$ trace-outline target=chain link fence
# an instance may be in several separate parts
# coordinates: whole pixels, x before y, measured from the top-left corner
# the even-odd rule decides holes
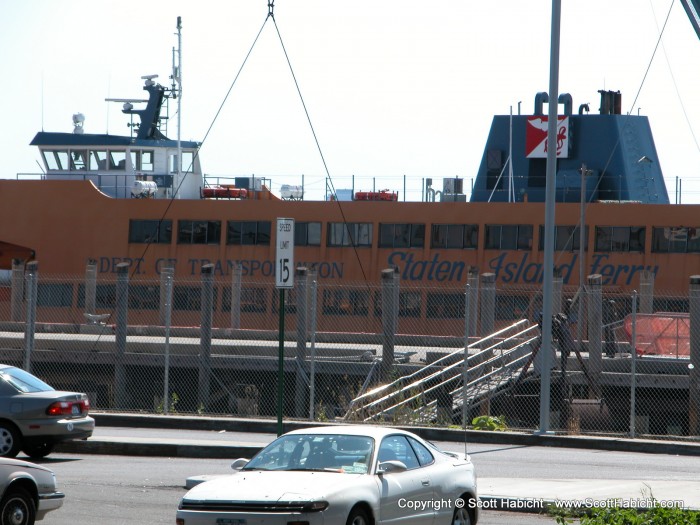
[[[247,281],[238,271],[224,281],[210,266],[203,266],[200,279],[180,279],[167,267],[156,281],[140,279],[125,264],[112,275],[99,275],[89,263],[83,276],[42,277],[32,262],[5,274],[0,281],[0,362],[25,368],[59,389],[88,392],[94,411],[223,415],[246,418],[276,418],[281,388],[284,417],[303,420],[369,422],[409,425],[454,425],[488,429],[537,430],[540,420],[542,358],[540,324],[543,298],[537,288],[497,288],[493,274],[472,274],[463,288],[422,287],[400,282],[394,270],[385,270],[376,282],[348,283],[318,279],[313,269],[297,268],[294,289],[280,291],[272,283]],[[606,290],[599,276],[591,276],[585,290],[570,289],[555,278],[553,337],[550,402],[550,429],[560,433],[646,436],[664,439],[697,439],[700,350],[700,294],[691,278],[687,297],[665,295],[647,286],[639,295]]]

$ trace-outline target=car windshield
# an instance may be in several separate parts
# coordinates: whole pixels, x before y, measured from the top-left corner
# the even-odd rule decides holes
[[[53,388],[33,375],[21,369],[13,367],[0,370],[0,377],[6,382],[19,391],[24,393],[48,391],[53,391]]]
[[[368,472],[374,446],[374,439],[366,436],[335,434],[293,434],[280,437],[262,450],[249,462],[243,470],[299,471],[300,470],[336,472],[340,473],[363,474]]]

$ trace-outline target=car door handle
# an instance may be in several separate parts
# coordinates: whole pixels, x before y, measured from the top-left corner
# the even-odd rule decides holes
[[[421,482],[423,486],[428,486],[430,485],[430,481],[428,480],[422,480]]]

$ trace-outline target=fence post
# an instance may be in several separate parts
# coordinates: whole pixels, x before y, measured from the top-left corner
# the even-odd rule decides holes
[[[26,312],[25,335],[24,369],[31,373],[31,358],[34,347],[34,343],[36,319],[37,293],[38,283],[38,261],[32,261],[26,264],[27,271],[26,275],[27,285],[27,305]]]
[[[649,314],[653,313],[654,285],[655,274],[649,270],[643,270],[640,275],[639,313]]]
[[[91,315],[96,314],[96,290],[97,268],[97,263],[95,259],[88,259],[85,272],[85,313]]]
[[[495,331],[495,312],[496,298],[495,277],[495,273],[485,273],[481,275],[482,290],[481,299],[481,336],[487,336],[491,334]]]
[[[209,408],[211,369],[211,352],[212,330],[213,304],[213,264],[206,264],[201,267],[202,290],[201,291],[201,318],[200,341],[199,366],[198,397],[199,408],[203,408],[206,412]]]
[[[11,321],[15,322],[19,322],[23,320],[22,309],[24,298],[24,273],[25,267],[24,262],[20,259],[12,259],[11,286]]]
[[[295,416],[299,418],[303,417],[307,403],[307,398],[308,386],[305,375],[305,367],[307,335],[307,291],[308,269],[305,267],[297,267],[295,279],[296,293],[296,335],[297,341],[295,361]]]
[[[170,282],[170,292],[172,295],[172,281],[175,269],[171,262],[167,262],[160,268],[159,307],[159,322],[161,326],[166,326],[168,313],[166,310],[166,304],[168,301],[168,282]],[[172,311],[172,303],[171,305],[171,313]]]
[[[462,425],[465,430],[467,426],[468,408],[467,404],[468,394],[468,359],[469,355],[468,350],[469,346],[470,326],[470,286],[469,282],[466,286],[465,295],[465,318],[464,351],[462,373]]]
[[[470,295],[469,300],[470,305],[469,320],[469,332],[470,336],[476,336],[479,334],[478,327],[478,316],[479,310],[478,306],[479,290],[479,271],[478,267],[470,267],[469,270],[467,283],[469,287],[469,291]]]
[[[236,265],[232,274],[231,293],[231,308],[230,312],[231,318],[231,328],[235,330],[240,329],[241,298],[242,282],[242,265],[239,261]]]
[[[689,429],[688,433],[691,437],[700,435],[700,320],[700,275],[692,275],[690,279],[689,303],[690,339],[689,378],[689,390],[688,394],[689,402]]]
[[[311,354],[310,361],[310,367],[309,390],[310,394],[309,405],[309,420],[314,421],[315,399],[315,344],[317,325],[316,326],[317,290],[317,271],[313,264],[309,271],[309,296],[311,300],[310,307],[310,332],[311,336],[310,347]]]
[[[636,344],[637,306],[637,292],[634,290],[632,297],[632,322],[631,345],[631,371],[630,400],[630,437],[635,438],[636,436],[636,357]]]
[[[381,372],[380,376],[382,381],[389,381],[393,368],[397,309],[395,303],[394,287],[396,286],[396,282],[394,278],[394,268],[382,270],[381,274],[382,290],[382,315],[383,337],[382,360]]]
[[[602,371],[602,275],[598,274],[588,275],[588,338],[589,370],[592,381],[596,389],[599,388]]]
[[[170,332],[171,324],[173,285],[174,268],[169,267],[163,270],[165,277],[164,292],[165,300],[161,302],[161,307],[165,312],[164,326],[165,330],[164,365],[164,378],[163,401],[163,412],[167,415],[169,411],[170,399],[169,385],[170,369]]]
[[[116,351],[114,372],[115,376],[115,407],[121,409],[125,408],[126,384],[125,386],[126,377],[124,367],[124,358],[126,350],[128,318],[128,299],[129,273],[129,263],[119,263],[117,266],[117,277],[115,306],[116,310],[115,343]]]
[[[552,311],[554,315],[558,313],[562,312],[562,300],[563,280],[561,268],[555,267],[553,271],[552,291],[553,295],[552,300]]]

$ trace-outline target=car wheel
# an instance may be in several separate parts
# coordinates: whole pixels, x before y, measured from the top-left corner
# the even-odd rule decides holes
[[[0,456],[13,458],[19,453],[21,446],[21,436],[12,423],[6,422],[0,422]]]
[[[36,508],[34,500],[28,492],[21,488],[11,488],[5,495],[0,503],[0,523],[10,525],[33,525],[35,522],[36,512]]]
[[[22,450],[25,454],[31,458],[43,458],[49,455],[53,450],[53,444],[49,442],[43,441],[37,441],[39,442],[25,443],[23,446]]]
[[[469,513],[467,509],[463,507],[457,507],[454,511],[452,521],[452,525],[471,525],[471,518]]]
[[[353,508],[346,522],[346,525],[369,525],[370,523],[367,513],[363,508],[357,507]]]

